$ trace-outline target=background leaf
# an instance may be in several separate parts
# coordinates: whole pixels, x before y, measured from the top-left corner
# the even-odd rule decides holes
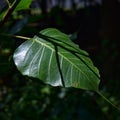
[[[85,89],[90,90],[98,91],[98,86],[100,81],[99,77],[99,73],[97,69],[93,64],[88,55],[86,52],[78,48],[78,46],[71,41],[67,35],[63,33],[56,29],[49,28],[42,31],[38,35],[31,39],[25,42],[17,48],[17,49],[14,54],[14,60],[17,67],[20,72],[24,75],[37,78],[48,84],[52,85],[53,86],[57,86],[72,87]]]
[[[30,3],[31,5],[32,0],[21,0],[19,4],[17,6],[15,10],[16,11],[25,9],[29,9]]]

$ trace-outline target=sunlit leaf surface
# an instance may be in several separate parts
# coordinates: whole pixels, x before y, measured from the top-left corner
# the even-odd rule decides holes
[[[17,48],[14,54],[14,60],[17,67],[20,72],[24,75],[40,79],[41,80],[45,83],[49,84],[53,86],[57,86],[72,87],[90,90],[98,91],[98,86],[100,81],[99,74],[98,70],[97,69],[93,64],[88,55],[88,53],[82,50],[75,44],[71,41],[67,35],[63,33],[56,29],[50,28],[43,30],[37,35],[33,38],[29,40],[26,41]]]

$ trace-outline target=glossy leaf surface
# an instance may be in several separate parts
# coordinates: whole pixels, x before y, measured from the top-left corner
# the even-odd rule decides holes
[[[41,80],[45,83],[49,84],[53,86],[57,86],[72,87],[90,90],[98,91],[98,86],[100,81],[99,77],[100,77],[99,73],[97,69],[93,64],[89,57],[88,53],[82,50],[75,44],[71,41],[67,35],[63,33],[56,29],[50,28],[43,30],[37,35],[33,38],[27,41],[26,41],[17,48],[14,54],[14,61],[19,71],[24,75],[37,78]]]

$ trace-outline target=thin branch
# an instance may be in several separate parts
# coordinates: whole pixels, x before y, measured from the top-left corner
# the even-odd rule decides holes
[[[2,19],[0,23],[0,26],[3,26],[11,14],[14,10],[21,0],[15,0],[12,4],[8,9]],[[8,1],[9,0],[7,0],[7,1]]]
[[[10,9],[11,6],[11,2],[10,4],[9,0],[6,0],[7,3]]]
[[[9,37],[22,39],[28,40],[32,38],[21,36],[17,35],[13,35],[4,33],[0,33],[1,36]]]
[[[118,107],[108,99],[99,91],[96,92],[107,102],[111,105],[117,110],[120,112],[120,108]]]

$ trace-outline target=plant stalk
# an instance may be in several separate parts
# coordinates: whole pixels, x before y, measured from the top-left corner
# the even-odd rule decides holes
[[[115,105],[109,100],[99,91],[96,92],[107,102],[120,112],[120,108],[119,108]]]
[[[3,26],[9,17],[17,6],[21,0],[15,0],[12,4],[11,6],[8,0],[7,1],[7,2],[9,6],[9,7],[2,19],[0,23],[0,26]]]
[[[9,8],[11,7],[11,2],[10,4],[9,0],[6,0],[7,3]]]

